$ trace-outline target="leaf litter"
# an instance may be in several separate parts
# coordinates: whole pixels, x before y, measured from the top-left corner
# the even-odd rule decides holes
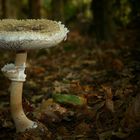
[[[126,140],[138,131],[139,133],[140,123],[140,115],[139,111],[140,107],[140,101],[139,90],[140,80],[139,76],[140,68],[140,49],[134,47],[133,43],[130,39],[130,45],[127,37],[119,40],[113,44],[103,43],[98,46],[89,36],[82,36],[77,31],[73,31],[69,34],[68,41],[54,48],[50,48],[49,50],[37,51],[29,55],[28,67],[26,72],[28,76],[24,86],[24,97],[23,106],[27,116],[34,120],[38,120],[48,127],[48,128],[53,134],[52,139],[61,140],[109,140],[122,139]],[[9,92],[7,87],[10,86],[10,82],[0,73],[1,82],[0,93],[0,131],[1,129],[0,139],[5,139],[10,140],[14,139],[15,128],[10,114],[9,103]],[[12,54],[4,55],[1,51],[1,60],[9,60],[8,56],[12,58]],[[1,68],[4,63],[4,61],[0,62]]]

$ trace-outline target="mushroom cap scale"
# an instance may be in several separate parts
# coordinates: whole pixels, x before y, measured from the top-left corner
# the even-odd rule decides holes
[[[0,48],[16,50],[20,50],[37,49],[45,48],[57,45],[59,43],[66,38],[68,31],[66,27],[60,22],[52,21],[53,20],[41,19],[36,20],[34,19],[21,20],[11,19],[3,19],[5,20],[0,20]]]

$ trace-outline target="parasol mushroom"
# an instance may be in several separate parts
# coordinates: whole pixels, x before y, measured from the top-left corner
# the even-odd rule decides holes
[[[59,43],[66,38],[68,31],[66,27],[60,22],[53,21],[45,19],[37,19],[39,20],[32,19],[22,20],[10,19],[0,20],[0,49],[5,49],[11,51],[16,51],[16,55],[15,64],[8,64],[6,65],[1,69],[5,76],[9,78],[12,82],[11,84],[10,103],[11,113],[16,127],[16,131],[19,132],[23,132],[30,129],[38,127],[38,123],[31,120],[26,116],[23,110],[22,103],[22,96],[23,82],[25,82],[26,78],[26,74],[24,73],[26,65],[27,51],[27,50],[36,49],[46,48],[57,45]]]

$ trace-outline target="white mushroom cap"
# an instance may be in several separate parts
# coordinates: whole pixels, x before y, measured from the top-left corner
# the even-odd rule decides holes
[[[34,49],[38,49],[45,48],[57,45],[59,43],[66,38],[68,31],[66,27],[60,22],[53,21],[45,19],[37,19],[39,20],[31,19],[23,20],[7,19],[3,19],[5,20],[0,20],[0,49],[4,48],[4,49],[23,50]]]

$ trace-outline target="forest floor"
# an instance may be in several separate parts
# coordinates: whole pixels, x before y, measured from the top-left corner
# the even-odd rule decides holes
[[[129,140],[133,139],[138,140],[139,137],[140,119],[140,45],[137,31],[131,30],[125,30],[118,33],[118,37],[114,43],[102,43],[100,46],[95,43],[91,37],[85,35],[81,35],[78,31],[72,31],[69,33],[67,41],[58,46],[48,50],[32,51],[28,51],[27,71],[26,69],[27,79],[24,85],[23,96],[23,106],[27,116],[33,120],[38,120],[48,127],[49,130],[53,133],[52,140],[117,140],[121,139],[125,140]],[[10,81],[1,74],[0,72],[0,140],[10,140],[14,139],[16,130],[10,114],[9,101],[9,89]],[[15,53],[1,52],[1,57],[0,67],[7,63],[14,61]]]

